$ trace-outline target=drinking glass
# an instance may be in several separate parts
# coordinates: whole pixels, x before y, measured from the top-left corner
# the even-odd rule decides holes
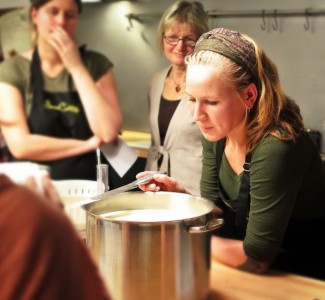
[[[108,180],[109,175],[108,164],[99,164],[96,166],[97,170],[97,193],[100,194],[105,192],[108,191],[109,187]]]

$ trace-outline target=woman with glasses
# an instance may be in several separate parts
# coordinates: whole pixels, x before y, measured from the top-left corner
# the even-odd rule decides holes
[[[33,31],[33,47],[24,53],[20,53],[2,62],[0,68],[0,118],[4,121],[1,127],[8,149],[10,160],[26,160],[46,163],[51,169],[51,175],[53,179],[96,179],[96,157],[95,150],[101,143],[115,140],[120,130],[122,119],[118,101],[112,63],[102,54],[78,46],[74,36],[81,8],[81,0],[30,0],[31,4],[30,13],[30,18]]]
[[[186,67],[184,61],[185,56],[193,52],[197,40],[200,35],[208,30],[207,17],[202,4],[198,2],[178,1],[169,7],[164,13],[160,21],[158,28],[158,41],[160,49],[170,63],[170,66],[156,74],[152,79],[149,92],[150,121],[151,133],[151,146],[148,156],[146,170],[159,170],[164,171],[184,185],[187,190],[195,195],[200,195],[199,180],[201,176],[202,160],[202,156],[201,135],[199,130],[190,114],[188,107],[188,102],[185,95],[185,83]],[[186,165],[186,172],[182,171]]]

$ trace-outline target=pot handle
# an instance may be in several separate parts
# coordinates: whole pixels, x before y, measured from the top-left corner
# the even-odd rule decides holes
[[[192,226],[186,227],[186,231],[189,233],[202,233],[211,231],[218,228],[222,226],[224,222],[224,220],[220,218],[216,219],[212,219],[208,221],[205,225],[201,226]]]

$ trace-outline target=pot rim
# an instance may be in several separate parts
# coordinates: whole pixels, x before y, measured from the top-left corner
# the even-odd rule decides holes
[[[87,216],[89,215],[99,220],[108,221],[114,223],[141,224],[157,224],[167,224],[187,222],[191,223],[201,219],[202,218],[206,219],[207,216],[211,215],[216,206],[212,201],[203,197],[195,196],[187,194],[182,193],[159,191],[160,192],[140,191],[130,191],[115,195],[107,199],[101,200],[96,203],[91,203],[80,206],[85,210]],[[135,197],[141,195],[145,195],[146,200],[155,195],[163,196],[172,197],[169,201],[180,201],[184,200],[199,201],[201,204],[206,206],[204,212],[198,212],[195,216],[183,217],[178,219],[162,220],[123,220],[111,218],[106,216],[102,216],[96,212],[92,211],[92,208],[97,206],[101,204],[101,208],[105,207],[105,203],[111,200],[117,201],[121,197],[130,195]],[[125,210],[138,210],[139,208],[130,208]],[[106,213],[118,211],[120,210],[107,210],[109,211]],[[142,210],[149,209],[153,209],[151,208],[140,208]]]

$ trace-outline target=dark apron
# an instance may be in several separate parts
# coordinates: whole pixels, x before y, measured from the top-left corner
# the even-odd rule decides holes
[[[250,181],[249,176],[251,160],[251,156],[250,153],[246,155],[244,166],[244,170],[242,178],[238,196],[236,200],[229,200],[223,190],[219,177],[219,173],[223,154],[225,145],[225,139],[218,141],[216,148],[216,169],[218,176],[217,185],[219,190],[220,196],[222,201],[217,202],[217,205],[223,209],[224,213],[224,219],[225,221],[224,226],[219,229],[215,232],[219,236],[241,240],[245,237],[248,217],[249,212],[250,198]]]
[[[77,92],[57,93],[51,93],[42,89],[43,83],[43,79],[40,66],[40,61],[37,49],[34,52],[31,67],[33,96],[32,109],[28,121],[31,132],[61,138],[70,138],[84,140],[90,138],[93,134],[89,126],[81,101]],[[97,160],[95,150],[86,154],[81,155],[48,162],[45,163],[51,167],[51,175],[53,179],[81,179],[96,180],[96,168]],[[134,180],[137,173],[144,170],[144,164],[138,160],[122,178],[121,178],[113,168],[109,165],[109,182],[110,190],[130,182]],[[69,75],[68,90],[72,92],[72,79]],[[100,155],[102,163],[109,164],[104,156]],[[81,57],[83,55],[84,46],[80,48]]]
[[[77,92],[72,92],[72,79],[69,75],[68,86],[69,92],[59,93],[51,92],[43,90],[43,78],[40,65],[40,60],[37,49],[33,53],[31,65],[31,83],[33,96],[31,112],[28,118],[28,123],[31,133],[36,134],[45,135],[57,138],[67,138],[85,140],[89,138],[93,135],[88,123],[80,98]],[[81,179],[96,180],[96,158],[95,151],[85,154],[46,162],[46,165],[50,166],[51,170],[51,175],[53,179]]]

